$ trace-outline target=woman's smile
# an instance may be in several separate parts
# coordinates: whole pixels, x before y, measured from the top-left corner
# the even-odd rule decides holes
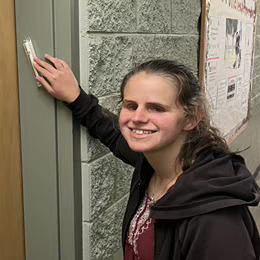
[[[141,129],[129,128],[134,134],[141,135],[147,135],[152,134],[158,131],[151,130]]]
[[[132,138],[137,139],[142,139],[142,140],[153,137],[153,135],[158,131],[146,130],[133,128],[129,128],[129,129],[131,133],[132,134],[130,134]]]

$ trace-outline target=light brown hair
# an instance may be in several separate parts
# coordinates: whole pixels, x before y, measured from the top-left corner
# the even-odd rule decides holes
[[[209,112],[206,100],[198,80],[190,69],[184,65],[171,60],[158,59],[160,60],[152,60],[141,64],[137,66],[125,76],[120,87],[121,93],[121,98],[123,101],[124,95],[124,90],[127,83],[131,77],[141,72],[145,72],[149,74],[165,77],[173,82],[174,86],[178,87],[178,97],[177,95],[178,102],[182,107],[187,117],[191,120],[199,121],[195,128],[189,131],[185,144],[182,147],[177,159],[182,166],[183,170],[189,168],[192,164],[194,162],[199,160],[209,152],[217,152],[231,154],[229,147],[217,128],[213,127],[210,123],[210,119]]]

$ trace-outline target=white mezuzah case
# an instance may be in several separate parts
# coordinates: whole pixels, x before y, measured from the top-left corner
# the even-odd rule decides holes
[[[37,70],[35,68],[33,64],[34,64],[34,58],[36,55],[34,47],[31,39],[29,38],[27,38],[27,39],[23,41],[23,44],[25,51],[26,54],[34,72],[35,76],[39,76],[39,74]],[[41,85],[37,80],[36,83],[37,81],[37,86],[40,87]]]

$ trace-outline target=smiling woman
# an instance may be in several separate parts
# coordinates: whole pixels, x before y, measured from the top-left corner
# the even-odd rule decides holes
[[[103,113],[96,97],[86,94],[79,86],[72,72],[65,62],[47,55],[46,58],[52,62],[55,67],[50,66],[39,59],[35,59],[35,67],[48,81],[41,77],[36,78],[51,95],[67,103],[67,107],[72,110],[74,116],[85,126],[93,137],[97,138],[111,150],[118,158],[135,167],[130,189],[130,195],[123,222],[122,233],[122,242],[125,260],[157,260],[161,259],[184,260],[205,259],[218,260],[243,259],[254,260],[259,258],[259,233],[248,207],[258,205],[260,196],[259,189],[254,179],[246,167],[243,158],[231,152],[226,143],[219,134],[218,130],[211,126],[206,104],[199,82],[190,70],[178,62],[167,60],[154,60],[141,64],[127,74],[121,83],[121,93],[123,104],[119,119],[120,128],[116,127],[114,120]]]

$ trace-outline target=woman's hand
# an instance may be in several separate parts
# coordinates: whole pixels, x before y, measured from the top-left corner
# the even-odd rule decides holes
[[[43,77],[39,76],[36,77],[36,80],[39,81],[52,96],[62,101],[70,103],[74,101],[78,97],[80,93],[80,89],[77,81],[73,73],[67,63],[64,61],[46,54],[45,57],[48,60],[53,63],[53,66],[47,63],[36,57],[34,60],[34,65],[36,69]],[[48,82],[44,79],[45,77],[48,81]]]

